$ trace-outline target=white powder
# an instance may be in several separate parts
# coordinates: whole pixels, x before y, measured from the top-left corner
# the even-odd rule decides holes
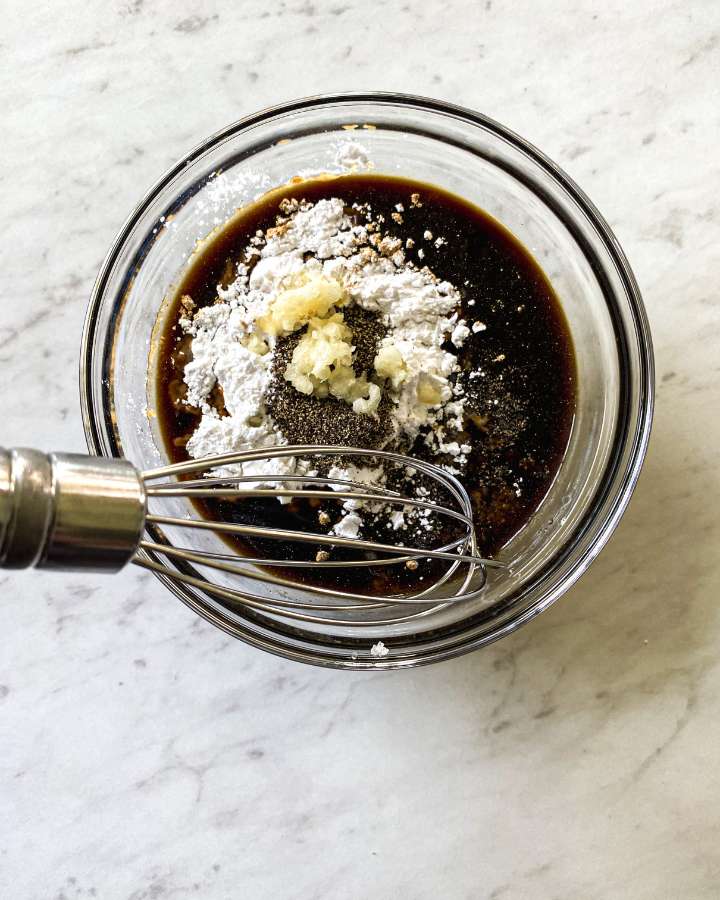
[[[356,512],[349,512],[342,517],[331,529],[331,533],[340,536],[350,538],[358,538],[362,524],[362,520]]]
[[[459,305],[460,297],[455,288],[447,282],[438,279],[426,269],[418,270],[405,263],[399,268],[393,261],[381,256],[362,261],[362,253],[352,257],[334,260],[324,265],[324,274],[336,278],[343,283],[352,301],[367,309],[379,312],[389,332],[379,346],[395,346],[401,354],[407,368],[407,377],[398,388],[389,391],[395,403],[392,418],[395,436],[402,435],[412,441],[422,426],[434,420],[433,409],[418,400],[418,385],[421,378],[436,382],[443,403],[449,400],[451,395],[448,378],[458,367],[456,357],[440,347],[453,330],[452,312]]]
[[[470,330],[464,320],[461,320],[454,328],[451,335],[451,340],[454,345],[459,348],[463,345],[466,339],[471,334]]]
[[[334,147],[334,155],[333,162],[336,167],[345,170],[353,170],[370,167],[370,155],[368,149],[360,143],[352,139],[345,139],[337,142]]]
[[[188,453],[196,459],[219,453],[275,446],[285,442],[281,434],[266,414],[264,402],[270,379],[270,353],[260,357],[243,346],[241,340],[249,332],[241,310],[225,304],[202,308],[187,329],[193,336],[192,346],[193,360],[186,365],[184,378],[188,388],[187,402],[200,408],[204,412],[199,424],[187,445]],[[294,461],[281,459],[239,467],[241,474],[285,474],[294,472]],[[228,416],[221,417],[210,404],[209,395],[217,383],[222,387]]]
[[[383,487],[386,479],[385,469],[381,465],[374,467],[356,465],[349,463],[342,467],[332,465],[327,476],[337,482],[331,485],[334,490],[351,490],[350,486],[342,485],[341,481],[352,482],[370,494],[373,487]],[[351,513],[361,508],[375,514],[390,510],[392,507],[383,501],[374,502],[351,499],[347,499],[342,503],[344,511]],[[357,532],[354,527],[354,518],[348,521],[348,515],[337,524],[333,530],[336,534],[344,533],[336,529],[340,528],[347,530],[349,528],[356,532],[345,536],[357,537]]]
[[[464,321],[456,319],[461,297],[453,285],[439,279],[427,268],[418,269],[406,260],[400,242],[391,236],[382,237],[348,218],[342,198],[333,198],[311,203],[289,201],[285,208],[286,218],[265,235],[259,232],[250,244],[257,261],[251,269],[239,263],[236,278],[227,288],[218,288],[218,302],[197,312],[193,319],[181,318],[180,327],[192,337],[192,361],[186,366],[187,402],[202,409],[202,418],[186,449],[195,458],[233,451],[276,446],[287,442],[267,412],[265,400],[271,381],[272,352],[260,355],[252,350],[274,345],[274,337],[259,330],[258,322],[279,292],[312,275],[335,280],[344,288],[348,301],[379,314],[388,332],[380,347],[396,347],[405,365],[402,382],[384,384],[393,402],[390,415],[392,431],[388,444],[400,437],[412,441],[424,426],[443,426],[429,431],[425,442],[436,452],[449,452],[454,458],[453,472],[465,462],[466,454],[444,450],[454,442],[443,437],[451,429],[462,429],[464,397],[453,393],[450,377],[459,369],[455,355],[440,347],[448,338],[459,347],[471,331]],[[239,466],[244,474],[291,475],[298,471],[295,459],[283,459]],[[384,483],[384,468],[354,467],[334,474],[367,485]],[[334,533],[356,538],[362,522],[354,511],[357,501],[346,501],[344,517],[333,528]],[[222,388],[227,415],[221,417],[213,407],[210,395],[216,385]],[[438,402],[432,404],[418,400],[419,386],[430,387]],[[353,145],[342,142],[348,153]]]
[[[381,640],[371,647],[370,653],[373,658],[379,659],[388,656],[389,650]]]
[[[390,518],[390,523],[394,531],[402,529],[406,527],[404,511],[400,510],[396,510],[395,512],[391,513]]]
[[[262,413],[264,395],[269,382],[270,368],[270,355],[259,356],[246,348],[240,341],[250,332],[242,309],[232,308],[225,303],[201,309],[187,330],[193,336],[192,347],[193,359],[185,366],[185,381],[188,387],[188,403],[199,407],[205,412],[210,410],[207,400],[210,392],[218,381],[221,385],[225,395],[225,405],[231,416],[244,420]]]
[[[357,237],[366,234],[363,226],[353,228],[350,219],[344,214],[344,202],[340,198],[322,199],[314,204],[305,206],[293,215],[286,227],[281,227],[278,233],[271,236],[261,253],[263,258],[276,260],[288,254],[292,259],[302,258],[304,253],[314,253],[320,260],[348,253],[357,242]],[[268,269],[275,269],[277,263],[273,263]]]
[[[385,479],[385,471],[383,467],[358,466],[349,462],[344,467],[332,466],[329,471],[329,477],[335,480],[352,482],[363,487],[382,487]],[[346,500],[343,505],[348,510],[357,508],[357,501]],[[349,490],[347,486],[338,483],[334,489],[341,490]]]

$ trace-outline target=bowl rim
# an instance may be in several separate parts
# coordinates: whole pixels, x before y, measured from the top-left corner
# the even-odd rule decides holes
[[[133,230],[157,195],[184,170],[215,146],[254,126],[288,114],[351,103],[372,103],[397,107],[410,107],[433,114],[449,115],[490,132],[524,154],[549,175],[578,206],[602,242],[625,289],[638,351],[637,421],[634,434],[625,436],[622,449],[627,453],[627,460],[611,506],[604,514],[600,525],[593,519],[597,533],[573,566],[558,583],[535,602],[488,633],[465,637],[453,633],[451,646],[418,648],[417,655],[398,656],[375,660],[337,658],[317,646],[301,650],[247,631],[239,635],[236,626],[218,610],[200,604],[186,595],[167,576],[157,576],[174,594],[197,613],[227,633],[252,645],[286,658],[326,667],[356,670],[410,668],[456,657],[505,637],[547,609],[577,582],[606,545],[627,507],[638,480],[649,442],[653,418],[655,370],[650,327],[638,285],[624,252],[607,222],[583,190],[555,163],[540,150],[512,130],[483,114],[459,105],[423,96],[396,92],[354,91],[313,95],[270,106],[237,120],[205,138],[167,170],[147,191],[120,228],[102,263],[91,293],[84,324],[80,350],[80,396],[83,425],[89,452],[103,455],[101,427],[94,414],[93,356],[95,351],[98,321],[105,290],[119,253]],[[606,498],[595,497],[592,505],[596,510]]]

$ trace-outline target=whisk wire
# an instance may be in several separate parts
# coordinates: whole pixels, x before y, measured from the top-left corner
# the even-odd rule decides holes
[[[227,604],[232,611],[328,627],[366,628],[368,634],[382,625],[403,625],[481,599],[490,570],[502,564],[479,555],[470,498],[455,475],[435,464],[387,451],[320,445],[302,445],[246,450],[161,466],[141,473],[126,459],[0,449],[0,568],[30,567],[117,572],[129,561],[187,589],[177,593],[199,611],[208,598]],[[368,536],[351,536],[336,525],[328,530],[262,526],[262,514],[277,521],[281,508],[270,503],[296,499],[306,504],[289,508],[300,524],[316,513],[319,525],[329,524],[329,510],[341,510],[343,524],[350,512],[360,511]],[[373,468],[366,478],[351,474],[358,461]],[[213,501],[231,502],[219,518],[207,504]],[[307,566],[307,578],[292,578]],[[264,548],[273,541],[277,555]]]
[[[202,590],[217,599],[277,617],[319,625],[353,627],[402,624],[452,606],[477,600],[485,589],[488,570],[503,564],[479,556],[469,496],[453,474],[428,461],[412,459],[392,452],[345,447],[308,445],[258,449],[221,455],[208,460],[191,460],[141,473],[149,502],[177,499],[201,500],[296,499],[357,504],[368,508],[414,510],[454,523],[462,532],[438,546],[424,547],[325,533],[261,526],[240,521],[221,521],[148,512],[147,519],[155,539],[141,542],[134,563]],[[298,458],[315,460],[324,457],[370,460],[402,468],[406,483],[421,475],[429,479],[450,502],[440,502],[435,498],[408,496],[393,487],[327,475],[242,471],[245,465]],[[442,566],[442,571],[429,575],[425,585],[410,577],[408,588],[383,596],[305,581],[300,583],[276,571],[307,568],[341,573],[364,568],[373,571],[400,565],[416,568],[424,559]],[[331,550],[318,553],[315,560],[232,554],[179,546],[166,538],[165,529],[310,545]],[[287,597],[275,592],[268,598],[250,589],[253,582],[291,592]],[[214,572],[217,577],[237,581],[239,585],[221,583],[200,574],[198,570]],[[331,559],[334,550],[354,551],[351,558]],[[381,615],[395,609],[395,616]]]

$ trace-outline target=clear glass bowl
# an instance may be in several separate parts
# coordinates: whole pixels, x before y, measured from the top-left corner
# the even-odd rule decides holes
[[[510,570],[492,573],[482,602],[452,606],[407,626],[320,628],[295,625],[219,602],[198,589],[162,579],[179,598],[215,625],[257,647],[303,662],[351,669],[408,667],[449,658],[496,640],[543,611],[578,579],[608,540],[626,506],[637,479],[649,438],[653,400],[653,359],[649,329],[638,288],[625,257],[605,221],[578,187],[539,151],[502,126],[472,111],[428,99],[396,94],[371,93],[318,96],[265,110],[230,126],[202,143],[163,177],[129,217],[106,258],[93,291],[84,331],[81,361],[81,388],[84,423],[90,451],[105,455],[125,455],[143,469],[167,462],[153,416],[153,379],[147,377],[159,311],[198,239],[259,194],[296,176],[333,170],[338,141],[356,139],[366,147],[377,171],[434,183],[482,207],[512,231],[541,264],[561,301],[575,345],[578,380],[578,404],[567,453],[553,485],[532,520],[501,552]],[[218,550],[214,535],[186,536],[184,545]],[[373,660],[368,650],[375,640],[383,640],[392,652],[383,660]],[[184,515],[188,508],[178,499],[170,514]],[[165,536],[176,543],[180,536],[166,528]]]

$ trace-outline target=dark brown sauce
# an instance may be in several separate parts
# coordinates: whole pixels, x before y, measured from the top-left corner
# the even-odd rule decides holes
[[[273,226],[283,197],[312,201],[339,196],[348,204],[370,204],[374,216],[383,215],[388,232],[414,244],[405,256],[456,286],[462,296],[461,315],[470,323],[480,320],[486,329],[470,335],[461,349],[455,349],[468,399],[465,440],[472,445],[466,476],[461,478],[472,499],[481,552],[492,556],[527,523],[549,489],[565,453],[575,409],[575,361],[570,334],[558,301],[544,274],[525,248],[493,218],[465,201],[431,185],[388,176],[352,175],[300,182],[266,196],[235,217],[202,247],[178,285],[160,341],[157,394],[158,419],[168,454],[174,463],[188,459],[183,443],[198,424],[198,415],[182,407],[183,375],[188,340],[176,336],[181,297],[188,294],[199,307],[215,302],[217,285],[233,280],[235,264],[254,232]],[[207,518],[318,532],[319,500],[282,506],[271,500],[197,503],[198,511]],[[281,574],[292,579],[383,594],[403,586],[429,571],[426,563],[414,574],[400,567],[343,571],[286,569]],[[243,555],[314,559],[317,546],[228,540]],[[397,204],[404,206],[401,225],[391,220]],[[412,194],[420,194],[420,205],[412,205]],[[433,241],[423,238],[426,231],[433,232]],[[437,236],[448,242],[436,248]],[[482,376],[469,379],[470,372],[482,372]],[[333,559],[344,558],[334,549]]]

